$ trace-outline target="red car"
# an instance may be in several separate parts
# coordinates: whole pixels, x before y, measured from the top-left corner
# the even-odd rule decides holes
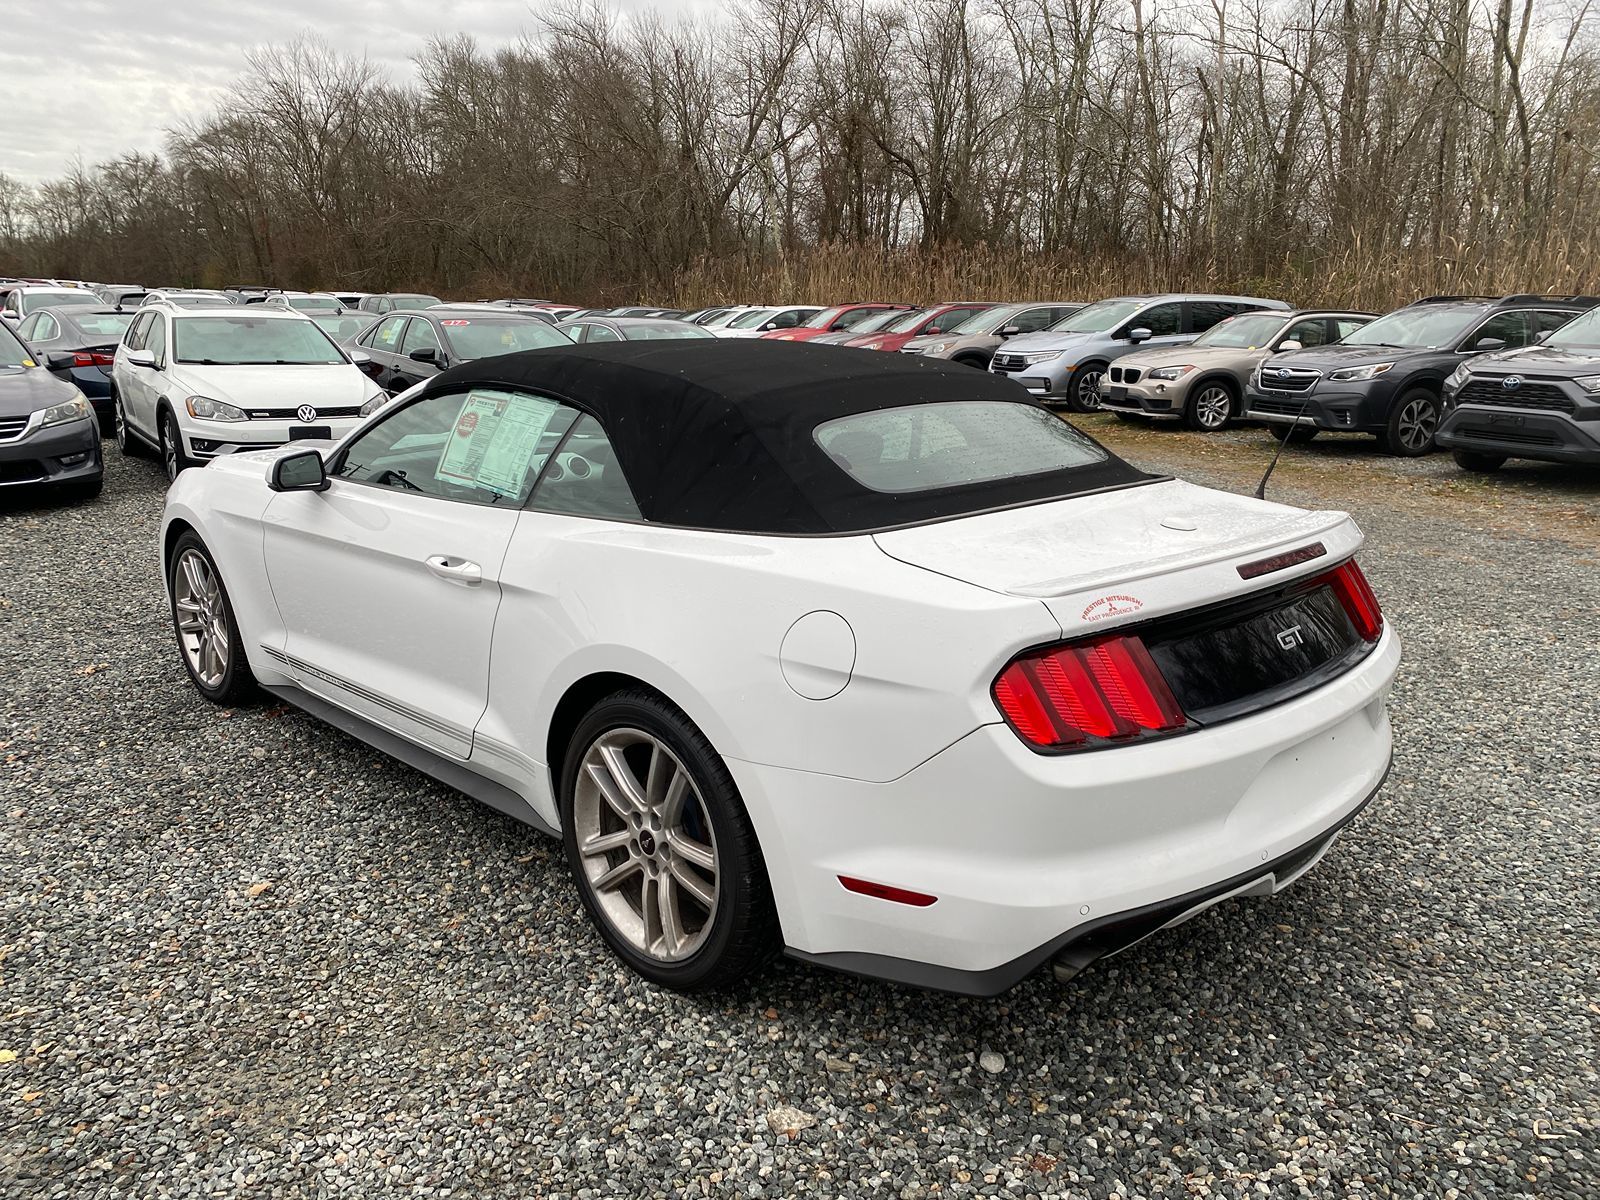
[[[875,315],[888,311],[909,310],[913,307],[906,305],[878,303],[861,303],[836,306],[824,310],[800,326],[764,333],[761,337],[772,340],[807,341],[825,334],[848,331]]]
[[[976,314],[995,306],[988,302],[973,303],[948,303],[908,313],[906,317],[892,322],[881,330],[850,338],[840,344],[864,349],[896,352],[912,339],[923,335],[947,332]]]

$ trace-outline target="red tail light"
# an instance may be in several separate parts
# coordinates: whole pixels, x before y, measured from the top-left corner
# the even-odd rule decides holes
[[[73,367],[110,366],[114,364],[114,355],[97,352],[81,352],[74,352]]]
[[[1032,652],[1012,661],[996,680],[992,691],[998,707],[1018,734],[1035,747],[1060,750],[1077,749],[1108,742],[1123,742],[1185,730],[1189,722],[1141,639],[1136,636],[1113,636]]]
[[[1313,581],[1313,585],[1324,583],[1331,587],[1360,636],[1367,642],[1378,642],[1383,628],[1383,618],[1377,598],[1357,563],[1353,559]]]

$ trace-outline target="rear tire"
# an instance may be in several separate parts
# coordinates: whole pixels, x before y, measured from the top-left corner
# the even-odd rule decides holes
[[[257,691],[229,595],[210,552],[200,537],[191,530],[178,535],[167,561],[169,606],[181,659],[193,684],[204,698],[218,705],[231,705],[252,697]]]
[[[763,966],[777,950],[777,919],[760,847],[733,779],[711,744],[683,713],[655,693],[639,688],[615,693],[592,708],[576,728],[563,760],[559,796],[564,848],[582,903],[604,941],[627,966],[653,984],[683,992],[709,991],[737,984]]]
[[[1434,450],[1434,435],[1438,427],[1440,416],[1440,398],[1427,388],[1413,388],[1401,394],[1393,405],[1384,429],[1379,435],[1380,445],[1387,454],[1403,457],[1420,457]]]
[[[1075,413],[1087,413],[1101,411],[1099,390],[1105,369],[1105,365],[1098,363],[1087,363],[1075,370],[1068,384],[1068,409]]]
[[[1457,449],[1453,453],[1454,461],[1461,469],[1477,473],[1492,473],[1498,471],[1507,460],[1506,456]]]

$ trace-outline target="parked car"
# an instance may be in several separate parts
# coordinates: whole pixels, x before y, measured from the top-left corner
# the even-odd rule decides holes
[[[954,364],[755,342],[577,346],[498,358],[430,381],[338,443],[235,456],[181,477],[168,494],[160,537],[178,660],[203,698],[232,706],[259,686],[562,841],[583,906],[619,959],[657,985],[688,990],[728,986],[782,948],[805,962],[970,994],[995,995],[1049,962],[1061,976],[1235,895],[1275,893],[1306,873],[1383,784],[1392,745],[1385,705],[1400,649],[1354,559],[1363,535],[1344,513],[1310,513],[1141,473],[1004,383]]]
[[[920,310],[914,310],[902,320],[893,322],[876,331],[861,332],[844,340],[840,345],[875,351],[898,352],[914,338],[950,332],[974,316],[995,307],[992,303],[969,303],[943,304]]]
[[[990,371],[1011,376],[1040,401],[1076,412],[1096,411],[1100,406],[1100,387],[1107,367],[1115,360],[1138,349],[1184,345],[1225,318],[1258,309],[1289,311],[1290,306],[1278,300],[1224,295],[1171,293],[1116,297],[1085,306],[1048,331],[1014,338],[991,360]]]
[[[1260,362],[1278,352],[1333,344],[1373,319],[1375,314],[1344,310],[1266,310],[1228,318],[1211,327],[1186,346],[1144,350],[1125,355],[1110,365],[1099,387],[1101,407],[1126,418],[1176,418],[1192,430],[1212,432],[1226,428],[1242,416],[1244,391]]]
[[[396,311],[375,322],[351,344],[351,348],[362,352],[369,360],[362,368],[391,396],[399,393],[451,366],[475,359],[549,346],[570,346],[570,339],[547,321],[528,313],[486,306],[469,307],[441,305],[413,311]]]
[[[1247,387],[1246,406],[1250,418],[1294,427],[1293,432],[1304,439],[1325,430],[1374,434],[1387,454],[1411,457],[1431,452],[1440,418],[1444,382],[1467,357],[1530,345],[1597,303],[1594,298],[1515,295],[1497,299],[1454,296],[1430,297],[1373,320],[1333,346],[1292,351],[1265,359]]]
[[[698,325],[683,320],[648,318],[585,317],[560,323],[556,328],[566,334],[573,342],[582,344],[616,341],[691,339],[706,339],[715,337],[710,331]]]
[[[70,306],[40,309],[23,320],[17,331],[19,338],[34,352],[35,359],[78,388],[94,407],[103,435],[113,430],[110,371],[117,346],[134,318],[134,311],[111,307]]]
[[[358,309],[362,300],[373,294],[372,293],[357,291],[333,291],[332,295],[336,296],[345,307],[351,309]]]
[[[342,314],[350,308],[337,296],[331,293],[321,292],[279,291],[267,296],[264,303],[280,307],[289,307],[311,315],[322,314]]]
[[[155,289],[146,293],[139,305],[158,303],[182,307],[203,308],[230,307],[234,302],[233,298],[226,293],[184,289]]]
[[[359,417],[375,410],[388,397],[341,347],[335,344],[307,315],[283,306],[195,310],[158,302],[141,308],[117,350],[112,371],[114,423],[119,448],[126,454],[138,454],[145,446],[159,451],[170,480],[189,467],[242,451],[276,446],[299,439],[337,437],[357,425]]]
[[[0,294],[0,321],[14,330],[26,316],[45,307],[99,306],[104,303],[95,293],[81,289],[24,284],[11,287]]]
[[[99,430],[91,404],[77,387],[46,370],[7,325],[0,325],[0,492],[23,487],[53,487],[71,496],[90,497],[102,491],[103,465]]]
[[[397,309],[414,310],[440,305],[442,301],[438,298],[427,294],[411,293],[385,293],[369,295],[363,298],[358,307],[364,312],[379,314],[389,313]]]
[[[1437,444],[1452,450],[1457,464],[1468,471],[1495,472],[1510,458],[1600,466],[1600,307],[1592,308],[1547,335],[1539,345],[1475,357],[1461,362],[1444,383],[1442,419],[1436,435]]]
[[[864,319],[852,328],[834,333],[824,333],[810,339],[812,345],[839,345],[865,334],[898,327],[903,321],[908,326],[915,323],[923,309],[912,308],[908,309],[888,309]]]
[[[105,305],[113,307],[136,305],[148,291],[143,286],[134,284],[101,284],[93,290]]]
[[[822,310],[819,306],[795,306],[791,305],[760,308],[749,310],[736,316],[725,325],[709,327],[716,337],[735,339],[756,338],[774,330],[797,328]]]
[[[987,369],[995,351],[1009,338],[1050,328],[1083,307],[1081,302],[1031,302],[1022,304],[1001,305],[978,312],[947,331],[914,337],[901,346],[900,352],[947,359],[980,369]]]
[[[875,303],[856,303],[823,309],[801,325],[767,332],[761,336],[771,340],[808,341],[829,333],[851,333],[863,322],[880,313],[894,311],[907,312],[911,306],[899,304]]]

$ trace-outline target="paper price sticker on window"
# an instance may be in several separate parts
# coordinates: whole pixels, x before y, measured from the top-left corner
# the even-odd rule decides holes
[[[468,394],[459,411],[435,475],[438,480],[493,492],[506,497],[521,496],[532,462],[558,405],[553,401],[520,394],[478,390]]]

